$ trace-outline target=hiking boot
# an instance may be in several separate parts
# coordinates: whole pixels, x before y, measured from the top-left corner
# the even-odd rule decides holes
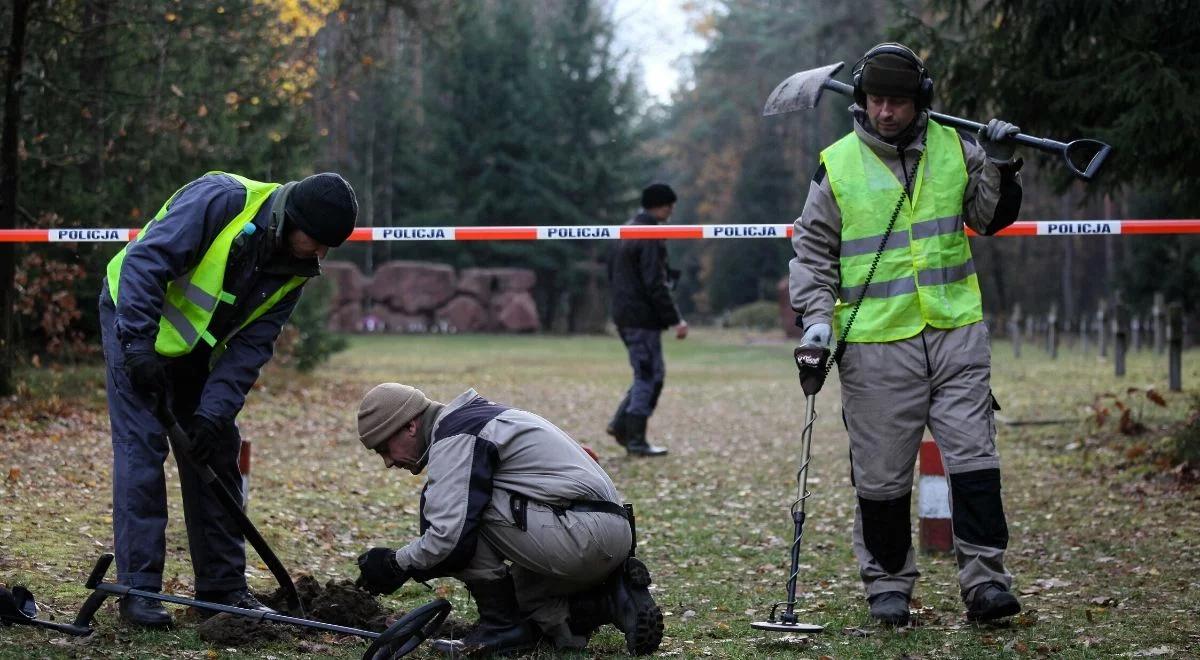
[[[613,438],[620,445],[624,447],[628,444],[628,442],[623,429],[624,423],[623,419],[614,418],[606,427],[606,433]]]
[[[612,437],[617,443],[623,447],[627,445],[626,426],[626,420],[625,407],[628,399],[628,395],[621,402],[613,416],[606,426],[606,433]]]
[[[173,622],[172,617],[160,601],[141,596],[126,595],[120,598],[119,607],[119,616],[122,621],[149,628],[169,628]]]
[[[909,598],[906,594],[896,591],[889,591],[869,597],[870,616],[875,620],[885,625],[900,627],[908,624],[910,615],[909,608]]]
[[[610,621],[625,634],[627,653],[636,656],[653,654],[660,645],[663,635],[663,617],[661,611],[648,590],[651,580],[647,567],[635,556],[626,559],[615,578],[611,578],[607,595]]]
[[[278,614],[277,611],[263,604],[245,588],[229,591],[196,591],[196,600],[224,605],[270,614]],[[199,616],[204,619],[210,618],[219,612],[200,608],[194,608]]]
[[[1019,600],[1003,586],[994,582],[988,582],[973,588],[968,602],[967,617],[968,621],[987,622],[1015,615],[1021,611]]]
[[[520,612],[511,575],[490,581],[473,581],[465,583],[476,602],[479,614],[479,620],[475,627],[460,640],[436,639],[431,642],[432,647],[439,652],[455,657],[479,657],[520,653],[536,648],[541,638],[541,632],[535,624],[524,619]]]
[[[668,449],[650,444],[646,440],[646,430],[648,418],[645,416],[626,414],[625,434],[627,455],[653,457],[663,456],[668,453]]]

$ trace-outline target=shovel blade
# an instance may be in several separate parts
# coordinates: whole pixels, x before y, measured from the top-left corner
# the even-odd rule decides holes
[[[775,88],[768,98],[764,107],[763,116],[769,116],[788,113],[792,111],[815,108],[828,82],[844,65],[843,61],[832,64],[796,73],[786,79]]]

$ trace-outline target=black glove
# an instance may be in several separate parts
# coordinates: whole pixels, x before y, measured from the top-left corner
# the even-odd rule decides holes
[[[127,347],[124,353],[124,359],[125,369],[131,384],[136,392],[148,399],[156,399],[159,395],[167,390],[167,379],[161,358],[151,349]]]
[[[189,459],[199,465],[207,465],[216,447],[224,441],[222,425],[212,421],[208,418],[200,415],[195,415],[187,429],[187,433],[191,444],[185,450]]]
[[[798,368],[802,389],[807,396],[816,395],[822,387],[826,376],[826,366],[830,353],[830,349],[820,346],[803,345],[795,349],[794,355]]]
[[[410,577],[408,572],[400,568],[396,561],[395,554],[395,549],[383,547],[374,547],[358,556],[357,561],[361,573],[354,585],[376,595],[392,594],[402,586]]]

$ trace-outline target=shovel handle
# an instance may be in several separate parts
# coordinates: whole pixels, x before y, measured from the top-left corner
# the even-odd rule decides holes
[[[832,75],[840,69],[842,62],[835,65],[798,73],[781,83],[772,94],[764,111],[765,115],[779,114],[793,110],[811,108],[819,101],[822,89],[853,97],[854,91],[851,85],[832,79]],[[1103,163],[1111,152],[1111,146],[1100,141],[1089,139],[1075,140],[1069,143],[1019,133],[1010,138],[1018,144],[1061,155],[1072,174],[1085,181],[1090,181],[1095,177]],[[984,125],[978,122],[930,110],[930,117],[942,124],[977,133]],[[1090,159],[1082,170],[1075,162],[1076,154],[1081,150],[1092,153]],[[812,88],[803,82],[815,75],[828,76],[813,93]]]
[[[1100,141],[1089,139],[1080,139],[1065,143],[1047,138],[1041,138],[1017,132],[1011,139],[1018,144],[1061,155],[1068,169],[1077,177],[1085,181],[1092,181],[1111,151],[1111,146]],[[981,123],[937,112],[930,111],[930,117],[941,123],[976,132],[985,126]],[[1081,170],[1075,163],[1074,158],[1081,149],[1085,152],[1093,151],[1093,154],[1085,167]]]
[[[1090,139],[1080,139],[1068,143],[1063,150],[1063,156],[1068,168],[1078,177],[1085,181],[1091,181],[1098,172],[1101,166],[1112,150],[1111,145]],[[1075,165],[1071,154],[1078,146],[1087,149],[1096,149],[1084,170],[1080,171]]]
[[[303,617],[306,613],[294,583],[286,569],[245,513],[241,498],[236,497],[224,484],[210,465],[193,462],[187,455],[181,456],[180,446],[188,448],[192,447],[192,440],[182,428],[166,403],[161,401],[157,408],[157,415],[160,422],[165,427],[169,443],[176,453],[177,460],[181,459],[192,464],[204,483],[208,485],[214,497],[264,562],[283,590],[289,607],[300,612]],[[183,449],[184,455],[189,449]]]

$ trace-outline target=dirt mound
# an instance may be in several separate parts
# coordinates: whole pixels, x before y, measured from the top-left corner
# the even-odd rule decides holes
[[[323,588],[312,575],[302,575],[295,582],[298,595],[309,619],[382,633],[399,613],[393,614],[383,609],[375,596],[354,586],[350,580],[328,580]],[[293,616],[301,616],[300,612],[289,609],[283,589],[279,588],[270,596],[260,596],[261,601],[279,612]]]
[[[452,639],[461,639],[475,627],[476,623],[463,620],[453,616],[448,616],[435,634],[436,637]]]
[[[322,586],[312,575],[302,575],[295,582],[297,593],[304,607],[307,619],[381,633],[406,613],[402,611],[391,612],[383,608],[375,596],[354,586],[350,580],[329,580]],[[304,640],[320,633],[317,629],[274,623],[222,613],[200,622],[197,627],[200,638],[214,646],[234,647],[257,644],[262,642],[299,640],[300,651],[313,643]],[[271,595],[254,594],[262,603],[285,615],[300,617],[301,613],[288,607],[283,588],[278,588]],[[461,638],[473,625],[452,617],[447,619],[438,632],[438,636]]]
[[[256,643],[291,639],[291,635],[282,625],[224,613],[219,613],[199,623],[197,629],[200,639],[214,646],[241,646]]]

